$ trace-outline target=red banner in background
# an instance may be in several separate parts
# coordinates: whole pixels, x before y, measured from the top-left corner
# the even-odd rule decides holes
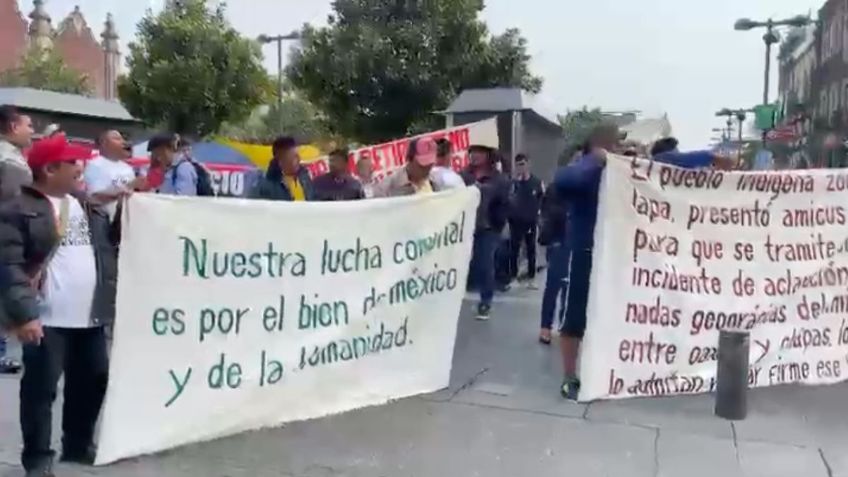
[[[454,170],[459,171],[466,167],[468,162],[468,148],[472,145],[482,145],[495,148],[499,145],[496,119],[491,119],[465,125],[459,127],[441,130],[412,137],[405,138],[377,145],[368,146],[351,151],[349,155],[349,166],[355,173],[355,167],[359,160],[369,157],[373,163],[375,180],[379,182],[392,173],[404,166],[409,145],[412,140],[427,137],[434,140],[447,139],[451,144],[451,165]],[[305,165],[313,177],[326,173],[329,169],[326,156]]]

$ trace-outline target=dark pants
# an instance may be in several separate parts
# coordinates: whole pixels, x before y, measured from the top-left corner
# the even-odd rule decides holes
[[[22,463],[25,469],[32,469],[55,456],[51,448],[52,430],[52,407],[56,397],[58,380],[65,372],[64,403],[62,412],[63,450],[65,454],[82,454],[92,445],[96,423],[105,394],[108,378],[108,359],[104,328],[73,329],[44,327],[44,340],[38,345],[26,345],[23,349],[24,373],[21,381],[20,396],[20,419],[24,444]]]
[[[589,299],[591,273],[593,262],[593,251],[589,250],[569,250],[569,274],[567,291],[565,316],[560,329],[561,334],[570,338],[582,339],[585,333],[587,318],[587,307]]]
[[[493,299],[495,286],[495,254],[500,241],[500,235],[496,232],[487,230],[475,232],[471,266],[471,270],[474,276],[473,282],[479,287],[481,302],[482,305],[491,305]]]
[[[519,270],[519,260],[522,243],[525,245],[528,265],[528,278],[531,279],[535,278],[536,270],[536,246],[537,224],[521,221],[510,221],[510,239],[511,245],[510,268],[513,278],[517,278]]]
[[[566,305],[566,298],[569,268],[569,255],[567,247],[562,244],[553,244],[546,249],[547,263],[547,274],[545,287],[543,295],[541,315],[541,328],[549,330],[553,328],[553,324],[554,316],[557,315],[560,323],[562,323]],[[557,314],[557,304],[559,300],[559,311]]]
[[[6,356],[7,350],[7,338],[1,334],[0,335],[0,358],[4,358]]]

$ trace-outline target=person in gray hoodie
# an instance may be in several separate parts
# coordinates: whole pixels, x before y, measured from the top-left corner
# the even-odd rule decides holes
[[[27,116],[19,113],[16,108],[9,106],[0,106],[0,200],[6,200],[19,194],[22,186],[32,185],[32,174],[23,155],[23,150],[30,146],[34,132],[31,119]]]
[[[22,114],[15,108],[11,106],[0,106],[0,202],[5,202],[17,196],[20,192],[22,186],[28,186],[32,184],[32,173],[23,154],[23,150],[30,146],[34,132],[31,119],[27,116]],[[20,371],[22,365],[17,361],[7,357],[7,338],[2,334],[4,330],[0,329],[0,374],[14,374]],[[0,322],[5,317],[6,313],[2,306],[0,306]],[[2,287],[0,291],[5,294],[6,287]]]

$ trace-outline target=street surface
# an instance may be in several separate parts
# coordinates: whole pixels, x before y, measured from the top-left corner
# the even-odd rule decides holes
[[[564,402],[559,396],[560,369],[557,348],[537,345],[540,292],[519,291],[497,298],[491,322],[474,321],[471,301],[466,301],[461,319],[450,388],[438,393],[313,421],[296,423],[278,429],[258,431],[96,469],[59,465],[57,477],[248,477],[444,477],[605,476],[622,477],[733,476],[804,477],[848,476],[848,385],[815,388],[787,387],[751,391],[749,419],[734,424],[712,417],[713,399],[708,396],[598,403],[586,406]],[[17,419],[17,378],[0,378],[0,477],[16,477],[24,475],[18,466],[20,440]]]

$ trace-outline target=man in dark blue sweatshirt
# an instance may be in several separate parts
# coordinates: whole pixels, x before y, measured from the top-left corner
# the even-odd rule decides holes
[[[570,251],[570,264],[566,311],[560,331],[561,347],[565,378],[561,388],[562,396],[573,401],[577,399],[580,387],[576,366],[580,346],[586,327],[586,310],[588,302],[594,242],[594,233],[597,217],[598,197],[603,172],[607,158],[607,151],[616,151],[621,137],[616,125],[603,124],[592,130],[587,148],[583,155],[556,173],[554,185],[569,203],[569,215],[567,223],[566,244]],[[713,166],[717,168],[730,169],[735,165],[731,160],[719,157],[710,152],[681,153],[672,150],[653,156],[655,161],[675,166],[694,169]]]

